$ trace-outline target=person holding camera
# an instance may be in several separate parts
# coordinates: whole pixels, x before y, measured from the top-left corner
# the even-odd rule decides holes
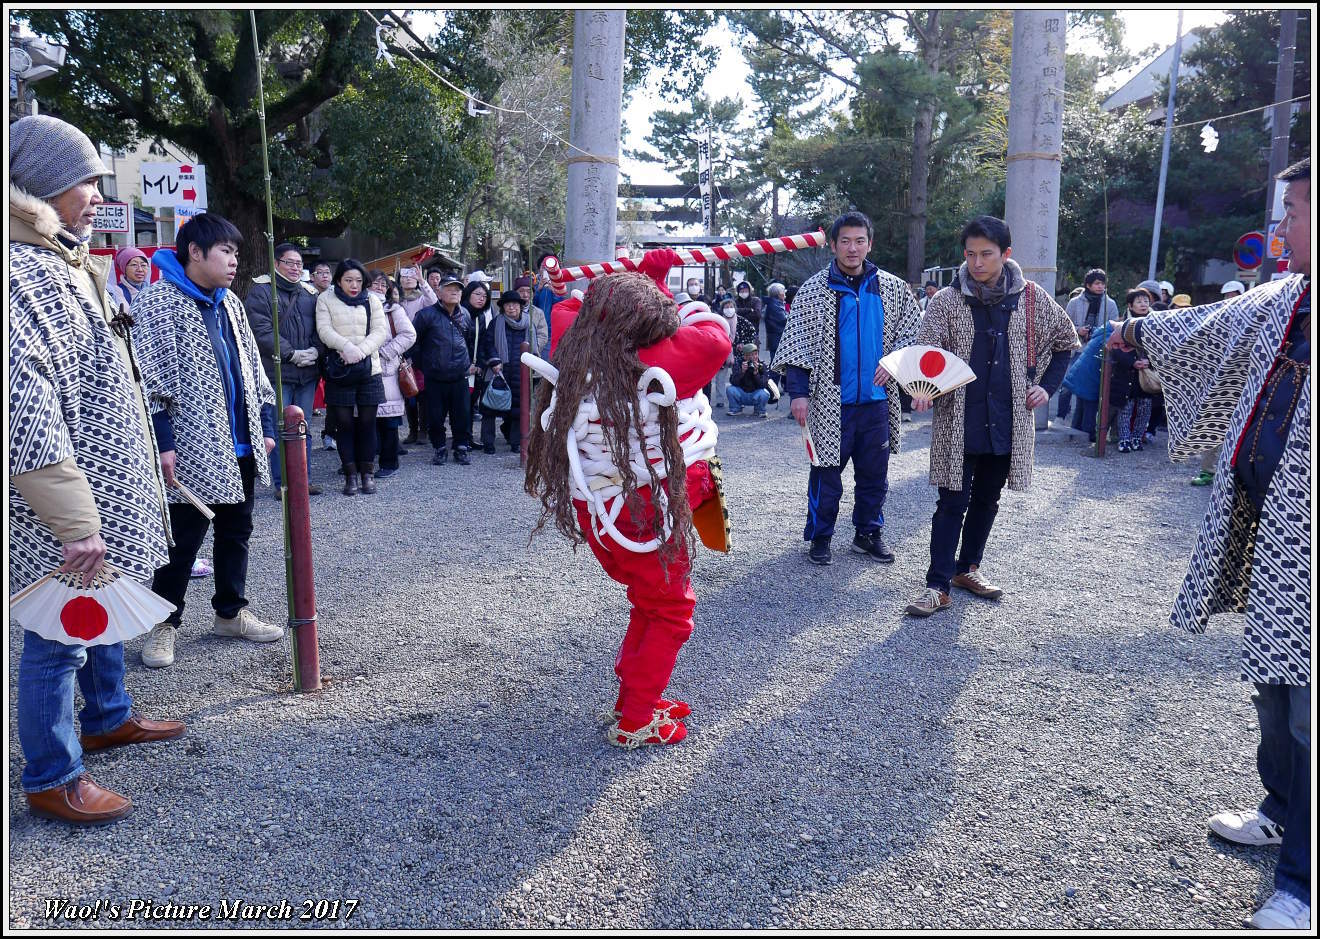
[[[745,343],[739,347],[740,359],[735,366],[726,392],[728,403],[728,415],[733,416],[740,414],[744,406],[751,405],[757,418],[767,419],[766,408],[771,396],[768,384],[769,374],[764,363],[760,362],[757,346],[753,343]]]
[[[334,274],[332,288],[321,294],[316,305],[317,334],[328,350],[324,358],[326,411],[334,417],[338,429],[337,444],[345,478],[344,495],[375,494],[374,464],[378,447],[376,420],[378,407],[386,401],[379,350],[391,337],[383,305],[377,294],[366,289],[367,273],[360,261],[350,258],[340,262]]]

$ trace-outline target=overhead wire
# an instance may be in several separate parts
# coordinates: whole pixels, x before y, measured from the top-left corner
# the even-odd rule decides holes
[[[454,84],[417,57],[406,45],[400,44],[400,48],[419,66],[442,83],[469,101],[479,106],[508,114],[523,115],[528,120],[564,146],[585,156],[595,159],[599,157],[573,144],[561,136],[553,129],[540,121],[526,110],[504,108],[482,100]],[[386,26],[369,11],[362,11],[382,29],[393,30],[398,27]],[[423,41],[417,40],[424,51],[432,52]]]
[[[1279,106],[1290,104],[1311,98],[1309,94],[1305,94],[1283,101],[1274,102],[1265,106],[1210,118],[1194,120],[1173,125],[1172,129],[1176,129],[1221,121],[1240,116],[1267,110]]]

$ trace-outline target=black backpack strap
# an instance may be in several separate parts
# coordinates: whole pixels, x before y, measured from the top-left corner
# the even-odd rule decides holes
[[[1027,376],[1030,385],[1036,384],[1037,367],[1036,362],[1036,349],[1034,340],[1036,312],[1036,290],[1040,289],[1033,282],[1027,281],[1026,288],[1026,312]]]

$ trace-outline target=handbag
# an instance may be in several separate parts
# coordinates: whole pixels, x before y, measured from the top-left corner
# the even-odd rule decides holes
[[[495,374],[486,388],[480,400],[480,405],[488,410],[498,412],[512,410],[512,391],[505,378],[502,374]]]
[[[1151,367],[1138,370],[1138,379],[1141,389],[1148,394],[1152,395],[1162,393],[1162,383],[1157,372]]]
[[[342,357],[339,350],[328,350],[322,361],[322,371],[326,380],[345,385],[357,385],[369,380],[372,375],[372,363],[370,355],[366,355],[359,361],[350,365]],[[369,301],[366,306],[367,325],[366,334],[370,335],[371,307]]]
[[[415,397],[421,392],[421,386],[418,380],[419,377],[410,359],[400,359],[397,371],[397,380],[401,396],[407,400]],[[397,338],[397,331],[394,325],[392,316],[387,312],[386,316],[390,329],[392,338]]]
[[[355,385],[371,379],[371,360],[368,355],[358,362],[351,364],[346,363],[337,350],[330,350],[323,360],[323,371],[325,380],[344,385]]]

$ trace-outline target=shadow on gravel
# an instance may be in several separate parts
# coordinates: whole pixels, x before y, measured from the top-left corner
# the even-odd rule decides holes
[[[959,617],[920,621],[906,619],[885,641],[868,645],[835,671],[820,690],[784,719],[735,727],[687,793],[668,802],[658,816],[639,823],[652,842],[658,885],[649,927],[769,925],[792,905],[805,902],[812,891],[829,892],[891,856],[914,849],[943,816],[953,781],[952,733],[946,718],[978,663],[978,653],[958,643]]]

